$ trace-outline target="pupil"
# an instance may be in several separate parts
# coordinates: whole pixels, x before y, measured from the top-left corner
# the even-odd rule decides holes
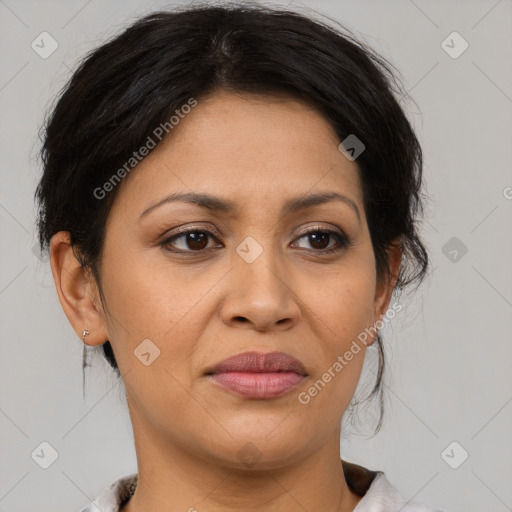
[[[188,234],[189,240],[188,242],[189,248],[194,249],[203,249],[204,247],[204,240],[208,240],[204,233],[198,232],[200,234],[194,233],[190,233]],[[198,245],[193,245],[195,244],[200,244]],[[202,244],[200,243],[203,242]]]
[[[330,235],[327,233],[323,233],[319,235],[317,234],[311,234],[310,236],[312,237],[313,241],[312,245],[314,246],[314,242],[318,243],[320,239],[320,246],[322,247],[316,247],[322,249],[327,247],[329,243],[325,244],[326,243],[322,244],[322,242],[328,241],[328,239]]]

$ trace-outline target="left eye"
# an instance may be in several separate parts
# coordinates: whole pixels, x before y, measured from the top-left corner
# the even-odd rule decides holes
[[[302,238],[309,238],[310,242],[308,242],[314,246],[316,244],[321,246],[319,247],[314,247],[314,249],[324,253],[334,252],[335,251],[340,250],[350,244],[346,236],[339,233],[335,231],[329,230],[323,230],[315,229],[304,233],[298,238],[299,240]],[[333,248],[328,246],[324,248],[325,242],[333,238],[338,242],[338,245]]]
[[[208,249],[208,238],[217,239],[213,233],[207,230],[190,229],[173,235],[164,240],[161,245],[171,252],[199,252]],[[335,231],[314,229],[303,233],[297,240],[305,238],[309,238],[309,242],[313,247],[313,251],[323,253],[329,253],[340,250],[348,246],[350,242],[346,236]],[[337,243],[334,247],[327,245],[329,240],[334,238]],[[178,248],[175,242],[181,240],[183,246]],[[175,249],[168,249],[172,247]]]

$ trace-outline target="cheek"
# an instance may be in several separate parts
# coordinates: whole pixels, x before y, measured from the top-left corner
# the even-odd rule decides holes
[[[321,280],[309,295],[308,302],[311,309],[311,317],[314,321],[318,343],[318,362],[315,366],[316,373],[311,380],[313,388],[306,389],[307,395],[302,403],[310,401],[313,406],[336,415],[349,404],[359,380],[367,346],[365,342],[369,342],[367,332],[371,324],[375,286],[374,275],[367,265],[348,267],[327,279]]]
[[[194,272],[169,262],[162,257],[156,258],[147,251],[128,257],[121,251],[110,251],[104,261],[102,287],[108,307],[108,330],[120,370],[135,369],[131,377],[151,378],[136,356],[146,345],[153,358],[153,352],[158,355],[151,367],[152,371],[164,367],[177,376],[184,385],[188,385],[193,372],[191,365],[195,348],[207,325],[215,308],[212,302],[212,290],[226,272],[226,268],[213,268],[207,272]],[[169,380],[170,375],[166,374],[161,378]],[[166,381],[166,388],[173,384]],[[158,386],[152,380],[151,386]]]
[[[330,353],[344,350],[346,345],[350,345],[351,341],[369,326],[373,313],[375,293],[375,276],[371,266],[371,260],[366,265],[363,259],[359,259],[354,265],[349,260],[334,272],[320,276],[316,276],[314,280],[305,283],[305,287],[303,294],[315,319],[317,327],[322,333],[318,338],[326,340]]]

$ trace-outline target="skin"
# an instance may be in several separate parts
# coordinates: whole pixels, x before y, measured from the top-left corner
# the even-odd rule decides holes
[[[84,342],[92,346],[111,341],[123,379],[134,435],[139,474],[137,491],[122,512],[171,511],[352,511],[361,498],[348,488],[340,461],[340,423],[359,382],[366,346],[307,404],[301,404],[296,395],[312,386],[363,331],[386,314],[402,257],[398,247],[388,252],[392,278],[377,281],[374,256],[365,215],[357,161],[349,161],[338,149],[339,141],[327,121],[312,108],[291,98],[217,92],[201,101],[123,181],[107,222],[105,245],[100,267],[101,285],[105,300],[102,305],[97,283],[78,263],[65,231],[54,235],[50,247],[51,265],[59,299],[69,320],[80,339],[84,328],[90,331]],[[211,383],[204,375],[206,369],[228,357],[251,349],[262,352],[282,351],[303,361],[309,376],[295,390],[275,399],[255,400],[239,397]],[[235,214],[212,212],[191,203],[166,203],[139,219],[141,212],[172,192],[203,192],[234,201],[240,210]],[[280,209],[287,199],[323,191],[341,193],[356,203],[361,218],[344,202],[331,201],[283,216]],[[332,236],[322,245],[298,231],[315,228],[319,230],[332,229],[346,235],[352,244],[328,255],[321,252],[340,244]],[[215,233],[201,245],[184,236],[167,244],[168,249],[188,251],[184,256],[170,251],[160,244],[180,226]],[[248,264],[235,250],[248,235],[264,250],[254,262]],[[143,339],[150,339],[161,352],[148,367],[133,354]],[[250,468],[237,454],[250,441],[261,458]]]

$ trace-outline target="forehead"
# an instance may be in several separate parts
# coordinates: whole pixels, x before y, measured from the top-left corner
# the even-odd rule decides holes
[[[127,213],[137,210],[137,217],[151,204],[171,193],[206,193],[233,199],[238,209],[269,206],[274,203],[281,205],[290,198],[322,191],[342,194],[361,206],[361,193],[358,168],[355,162],[348,160],[338,149],[339,140],[328,121],[310,105],[284,95],[266,96],[218,92],[197,101],[197,105],[181,118],[155,150],[142,160],[132,172],[123,179],[117,202]]]

